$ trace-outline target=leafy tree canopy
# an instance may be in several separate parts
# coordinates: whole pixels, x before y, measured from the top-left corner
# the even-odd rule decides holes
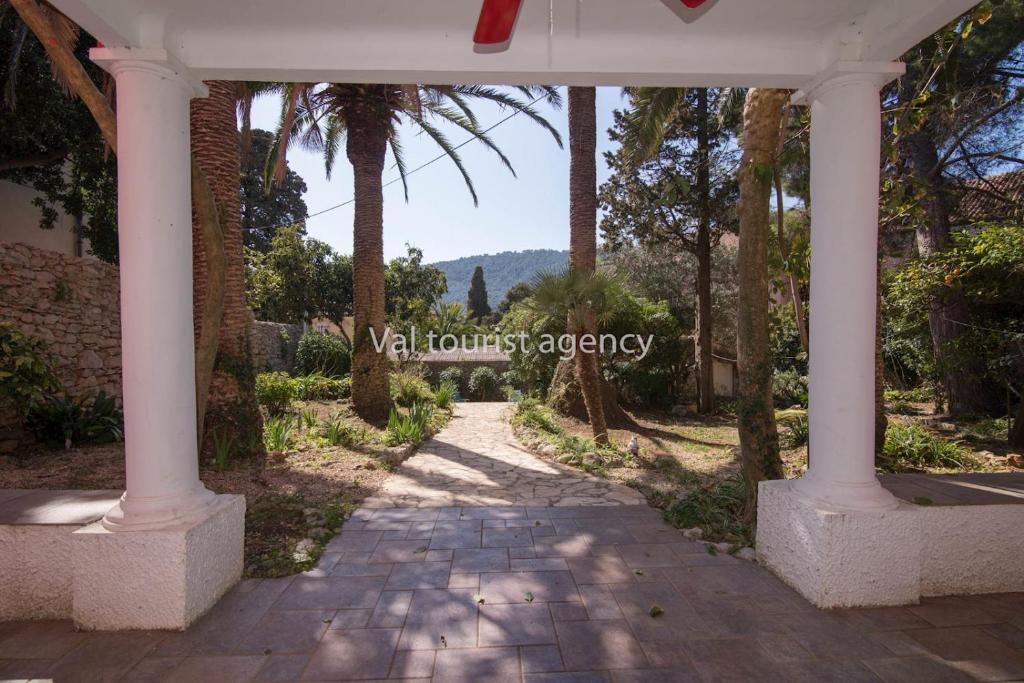
[[[302,225],[308,214],[307,207],[302,197],[307,188],[303,178],[287,167],[283,179],[268,192],[265,181],[265,164],[275,139],[273,133],[253,128],[251,132],[251,148],[246,156],[245,166],[241,174],[241,186],[242,204],[241,219],[245,246],[265,253],[270,250],[272,238],[282,226]]]
[[[474,271],[468,292],[467,299],[467,310],[472,318],[479,320],[490,314],[491,310],[488,300],[487,289],[482,266],[477,266]]]

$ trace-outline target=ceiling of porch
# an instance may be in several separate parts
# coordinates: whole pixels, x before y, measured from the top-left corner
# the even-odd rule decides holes
[[[974,4],[974,0],[711,0],[698,9],[686,9],[679,0],[524,0],[509,49],[487,54],[474,49],[473,34],[482,0],[295,0],[286,3],[279,0],[54,0],[54,4],[109,47],[162,48],[203,79],[374,82],[455,82],[705,86],[720,85],[799,87],[837,60],[881,62],[897,59],[905,50]]]

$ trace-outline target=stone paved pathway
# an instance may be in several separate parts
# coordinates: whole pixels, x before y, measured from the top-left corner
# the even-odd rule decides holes
[[[518,443],[505,419],[508,403],[463,403],[457,404],[454,418],[442,432],[424,444],[414,456],[405,462],[396,475],[388,480],[379,494],[365,502],[365,507],[408,507],[518,505],[527,506],[644,504],[644,498],[634,490],[585,473],[577,469],[543,460],[529,453]]]
[[[69,622],[0,623],[0,680],[33,678],[60,681],[338,681],[400,679],[441,683],[629,683],[691,681],[882,681],[891,682],[1024,680],[1024,593],[926,600],[917,606],[824,612],[816,610],[766,570],[686,540],[647,505],[562,505],[596,485],[587,478],[536,462],[513,446],[495,408],[473,406],[407,464],[384,496],[356,512],[313,570],[295,577],[243,581],[194,626],[184,633],[75,633]],[[460,502],[484,498],[520,504],[471,506]],[[513,463],[538,475],[529,477],[504,467]],[[433,495],[437,486],[454,496]]]

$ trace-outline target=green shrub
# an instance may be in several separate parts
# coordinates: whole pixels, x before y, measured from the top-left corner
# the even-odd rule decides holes
[[[317,419],[317,414],[315,410],[311,409],[304,409],[300,415],[301,421],[303,426],[308,429],[312,428],[316,425]]]
[[[772,385],[774,399],[777,407],[788,408],[795,405],[806,407],[808,402],[808,378],[802,375],[794,368],[781,371],[776,371],[773,376]]]
[[[477,368],[471,373],[468,385],[468,389],[471,396],[475,399],[481,401],[490,401],[497,400],[501,395],[500,383],[496,371],[489,367],[483,366]]]
[[[32,404],[28,411],[26,423],[28,427],[38,439],[51,446],[61,445],[65,448],[91,443],[101,443],[120,440],[123,436],[123,416],[114,399],[101,390],[88,404],[85,400],[78,402],[68,396],[49,396]]]
[[[213,467],[218,471],[225,471],[230,465],[235,449],[235,437],[228,432],[219,430],[214,432],[212,436],[213,446]]]
[[[554,412],[545,406],[537,398],[526,398],[517,403],[515,413],[512,420],[513,426],[522,426],[550,434],[558,434],[562,431],[555,421]]]
[[[312,332],[307,332],[300,340],[297,348],[295,360],[297,369],[300,374],[307,375],[314,373],[320,373],[328,377],[340,378],[350,373],[351,367],[351,349],[346,341],[331,334]]]
[[[33,402],[38,401],[60,389],[60,384],[46,361],[44,344],[39,340],[28,337],[10,323],[0,323],[0,396],[8,396],[17,408],[24,410]]]
[[[386,440],[389,445],[398,445],[404,443],[418,444],[425,440],[433,413],[431,403],[416,403],[411,406],[408,414],[402,415],[392,408],[386,429]]]
[[[449,381],[443,381],[434,392],[434,405],[441,409],[446,409],[450,408],[454,401],[457,390],[456,385]]]
[[[782,444],[785,448],[798,448],[807,445],[809,441],[809,422],[806,416],[802,415],[793,415],[780,419],[780,422],[786,429],[781,438]]]
[[[293,420],[290,415],[280,415],[266,421],[264,427],[264,443],[268,451],[283,451],[288,449],[292,441]]]
[[[419,402],[425,402],[432,403],[435,399],[428,383],[417,374],[409,372],[395,372],[390,375],[390,390],[393,401],[401,407],[410,407]]]
[[[891,422],[887,428],[883,454],[885,469],[892,471],[899,471],[909,469],[924,469],[928,467],[962,469],[971,469],[977,464],[967,451],[957,443],[946,440],[915,423]]]
[[[346,384],[345,380],[326,376],[318,371],[307,375],[297,377],[292,380],[294,387],[294,393],[297,398],[303,400],[335,400],[347,397],[351,390],[351,380]]]
[[[683,528],[701,527],[706,539],[727,541],[740,545],[752,545],[754,538],[754,529],[743,521],[746,502],[746,489],[742,474],[704,487],[693,490],[666,509],[664,513],[665,519],[676,527]]]
[[[280,416],[290,408],[292,401],[295,397],[295,386],[290,376],[283,372],[260,373],[256,377],[256,399],[268,412],[272,416]]]
[[[457,388],[461,386],[463,378],[463,370],[457,366],[449,366],[442,371],[439,376],[439,384],[443,384],[447,382],[454,384]]]
[[[337,416],[333,416],[321,422],[320,432],[330,445],[335,446],[345,446],[349,447],[359,444],[364,443],[368,440],[365,430],[349,424],[343,421]]]

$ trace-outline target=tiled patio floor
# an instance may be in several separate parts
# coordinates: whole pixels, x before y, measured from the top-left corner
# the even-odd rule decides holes
[[[183,633],[75,633],[68,622],[0,624],[0,680],[36,678],[65,681],[331,681],[401,679],[444,681],[539,683],[717,681],[999,681],[1024,679],[1024,594],[932,599],[911,607],[820,612],[764,569],[685,540],[648,506],[519,506],[364,508],[356,513],[313,571],[292,578],[243,581],[195,626]]]

